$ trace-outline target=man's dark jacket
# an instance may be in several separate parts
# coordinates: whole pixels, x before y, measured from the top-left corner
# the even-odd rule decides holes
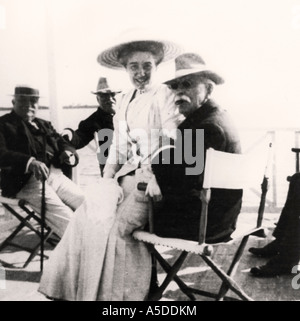
[[[105,143],[107,147],[103,154],[99,159],[99,163],[100,170],[102,175],[106,160],[108,156],[109,150],[112,143],[113,131],[113,115],[104,111],[99,107],[96,111],[87,118],[79,123],[78,127],[75,131],[69,128],[68,128],[73,134],[72,138],[71,143],[76,149],[80,149],[84,147],[91,141],[94,139],[94,133],[99,131],[102,129],[108,129],[107,136],[103,136],[103,139],[98,137],[98,143],[100,147]],[[65,167],[63,170],[66,176],[71,178],[72,174],[69,168]]]
[[[285,261],[286,264],[291,266],[299,264],[300,256],[300,190],[300,173],[295,173],[291,178],[286,201],[283,208],[281,213],[277,224],[274,230],[273,235],[276,239],[280,255]]]
[[[155,233],[161,236],[170,237],[178,237],[197,241],[199,234],[199,222],[201,211],[201,202],[199,198],[199,192],[202,188],[203,178],[203,172],[199,175],[186,175],[185,171],[187,167],[194,167],[195,165],[187,165],[182,158],[182,165],[177,165],[173,164],[169,165],[162,164],[152,165],[153,170],[156,176],[164,197],[164,202],[155,210],[154,227]],[[184,141],[185,129],[192,129],[192,134],[189,141],[193,141],[191,145],[182,147],[188,149],[188,152],[195,156],[196,150],[196,129],[204,129],[204,151],[211,147],[216,150],[231,153],[241,153],[241,147],[239,137],[235,128],[227,112],[218,107],[212,100],[208,100],[205,104],[190,115],[180,124],[178,128],[181,133],[183,143]],[[236,221],[241,208],[242,196],[242,190],[212,189],[211,198],[208,210],[207,237],[207,242],[214,242],[228,239],[231,234],[236,228]]]
[[[108,129],[113,130],[113,115],[105,112],[100,108],[98,107],[97,111],[96,111],[87,118],[79,123],[77,130],[73,131],[73,136],[71,142],[76,149],[80,149],[86,146],[90,141],[94,139],[94,133],[102,129]],[[99,141],[99,147],[105,142],[103,141]]]
[[[25,173],[27,164],[30,158],[34,157],[40,161],[44,161],[38,151],[37,152],[33,136],[27,125],[25,123],[14,111],[11,112],[0,117],[0,158],[2,196],[14,197],[22,188],[26,184],[32,173]],[[35,118],[34,121],[39,128],[41,134],[45,137],[46,145],[48,146],[47,150],[51,150],[52,157],[48,155],[46,163],[48,165],[52,164],[56,167],[61,167],[59,159],[61,152],[65,151],[69,151],[75,154],[77,163],[78,161],[78,157],[74,148],[56,132],[50,122],[39,118]]]

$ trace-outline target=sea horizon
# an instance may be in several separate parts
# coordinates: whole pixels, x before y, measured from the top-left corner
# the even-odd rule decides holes
[[[291,148],[300,147],[300,128],[296,128],[292,126],[280,127],[264,128],[257,126],[256,128],[250,127],[237,127],[240,135],[243,152],[257,148],[258,159],[260,159],[265,150],[268,142],[273,141],[273,155],[272,174],[270,178],[270,189],[268,193],[269,205],[275,208],[282,207],[285,201],[288,185],[286,178],[295,172],[295,153],[291,152]],[[66,105],[60,110],[61,122],[62,128],[68,128],[77,129],[79,123],[90,115],[96,110],[97,106],[89,105],[78,105]],[[81,161],[78,170],[82,183],[86,180],[85,173],[90,172],[89,168],[94,168],[97,173],[98,167],[97,163],[92,165],[91,162],[97,162],[95,142],[90,142],[90,148],[86,147],[78,151],[81,156]],[[50,121],[50,108],[42,105],[37,113],[37,117]],[[11,111],[12,107],[0,107],[0,116],[1,116]],[[249,202],[251,202],[252,197],[249,196]],[[260,192],[257,188],[255,194]],[[93,153],[94,157],[89,154]],[[94,175],[90,173],[88,176]]]

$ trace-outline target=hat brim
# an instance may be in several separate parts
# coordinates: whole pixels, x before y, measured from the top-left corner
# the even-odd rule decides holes
[[[170,60],[178,56],[182,52],[182,48],[178,45],[170,41],[161,40],[157,40],[153,39],[154,40],[135,40],[121,43],[117,45],[111,47],[105,50],[97,56],[97,60],[99,64],[105,67],[112,69],[123,69],[124,67],[119,61],[118,57],[120,49],[127,45],[134,43],[143,43],[145,48],[151,44],[156,43],[160,44],[163,48],[164,54],[163,58],[161,62],[165,62]]]
[[[20,96],[31,97],[43,98],[43,96],[32,94],[12,94],[8,96],[16,97]]]
[[[117,90],[103,89],[105,90],[91,91],[91,93],[96,95],[99,94],[116,94],[121,92],[121,90]]]
[[[225,81],[223,78],[214,72],[209,70],[205,70],[201,71],[189,71],[180,75],[169,80],[164,82],[164,84],[169,85],[177,81],[190,75],[191,76],[195,76],[204,77],[209,79],[215,83],[217,85],[223,84]]]
[[[14,94],[14,96],[23,96],[36,97],[40,97],[40,95],[32,94]]]

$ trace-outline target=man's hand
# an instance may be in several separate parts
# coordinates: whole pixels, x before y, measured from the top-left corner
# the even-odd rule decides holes
[[[33,160],[30,164],[28,170],[30,172],[32,172],[37,180],[47,179],[49,175],[49,170],[45,163],[41,162],[37,160]]]
[[[147,186],[145,193],[145,195],[148,195],[153,198],[154,201],[157,202],[162,200],[162,194],[159,186],[156,179],[155,175],[154,174],[148,183]]]
[[[71,166],[75,165],[76,161],[76,157],[75,156],[72,152],[68,151],[65,151],[61,153],[59,157],[61,163],[64,163]]]
[[[108,179],[113,179],[115,174],[115,172],[113,171],[107,171],[103,173],[103,178]]]

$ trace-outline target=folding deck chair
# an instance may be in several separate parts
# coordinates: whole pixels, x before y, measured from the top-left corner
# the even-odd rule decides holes
[[[256,225],[248,231],[234,231],[235,237],[231,240],[225,243],[221,243],[209,244],[205,243],[206,236],[207,214],[211,188],[219,188],[238,189],[247,187],[253,183],[253,170],[258,171],[253,161],[257,154],[252,156],[226,153],[217,151],[211,148],[207,150],[206,157],[203,188],[199,196],[202,202],[200,224],[199,241],[197,242],[180,239],[158,237],[153,230],[153,202],[151,198],[149,201],[149,232],[142,230],[137,230],[132,234],[135,239],[146,243],[152,254],[155,264],[156,259],[167,274],[161,285],[151,295],[147,300],[159,300],[167,287],[172,280],[176,282],[182,292],[192,300],[196,300],[195,294],[220,300],[252,300],[237,283],[234,278],[239,263],[250,236],[262,237],[266,237],[265,230],[262,226],[263,215],[268,187],[269,171],[271,160],[271,151],[272,143],[269,144],[267,160],[262,168],[261,175],[263,179],[261,186],[261,196],[257,216]],[[215,273],[222,281],[218,294],[190,287],[183,282],[177,275],[187,256],[195,254],[199,255],[203,260]],[[211,258],[213,252],[216,247],[222,245],[236,248],[238,241],[239,243],[227,273]],[[163,246],[180,251],[180,255],[172,266],[163,257],[155,247],[156,245]],[[229,289],[233,291],[239,298],[225,296]],[[139,183],[137,188],[144,191],[146,187],[144,183]]]
[[[35,212],[27,205],[25,201],[21,199],[9,198],[0,196],[0,202],[6,210],[8,210],[12,215],[18,219],[19,223],[13,232],[4,240],[0,246],[0,252],[7,247],[15,247],[28,252],[31,253],[22,267],[23,268],[27,267],[34,257],[39,254],[41,257],[41,271],[43,268],[43,259],[48,257],[43,254],[43,247],[47,241],[49,243],[52,245],[56,245],[49,240],[53,233],[52,229],[48,226],[46,224],[43,226],[41,218],[37,216]],[[39,241],[36,245],[31,248],[22,245],[14,241],[18,234],[26,227],[37,235]],[[41,248],[41,254],[39,252]],[[37,227],[34,225],[38,225]],[[42,230],[44,227],[44,231]]]

